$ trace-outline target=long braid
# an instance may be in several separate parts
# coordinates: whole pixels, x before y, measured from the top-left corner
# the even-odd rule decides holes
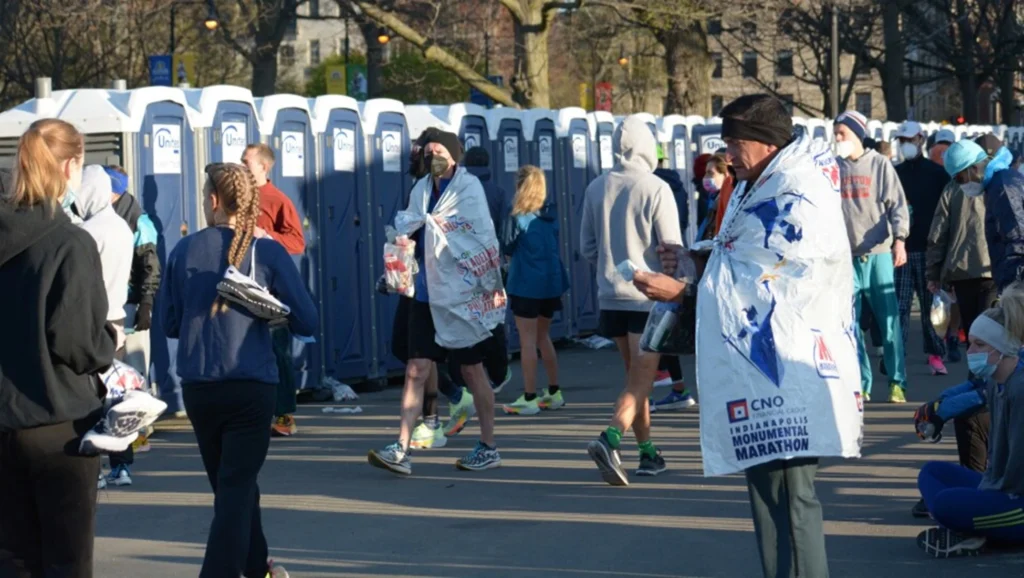
[[[217,196],[227,215],[235,217],[234,234],[228,252],[228,264],[239,270],[253,241],[257,221],[260,214],[260,199],[259,190],[253,175],[245,166],[234,164],[215,164],[207,167],[207,172]],[[219,308],[222,312],[227,309],[227,302],[221,302]],[[214,310],[219,309],[215,303]]]

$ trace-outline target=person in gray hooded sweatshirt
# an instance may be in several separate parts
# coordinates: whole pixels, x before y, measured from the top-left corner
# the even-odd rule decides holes
[[[863,146],[868,120],[856,111],[847,111],[836,118],[834,126],[845,221],[853,257],[855,318],[860,320],[862,297],[866,296],[882,335],[883,359],[890,376],[889,402],[905,403],[906,371],[905,355],[895,284],[895,268],[905,265],[907,260],[905,241],[909,235],[909,215],[905,194],[897,174],[888,158]],[[862,331],[858,330],[858,347],[861,369],[862,394],[865,400],[870,400],[873,375]]]
[[[639,343],[652,302],[617,270],[617,266],[627,260],[640,269],[661,272],[661,264],[657,249],[659,243],[682,245],[678,208],[671,189],[667,183],[653,174],[657,164],[657,144],[651,130],[641,117],[634,115],[626,118],[616,130],[613,140],[620,155],[613,170],[595,179],[586,189],[581,223],[581,254],[595,266],[600,310],[599,333],[616,343],[627,370],[626,388],[617,401],[614,417],[606,430],[588,446],[588,452],[599,468],[605,481],[613,485],[628,485],[628,480],[622,468],[618,452],[622,436],[631,426],[635,433],[640,454],[640,464],[636,475],[654,476],[666,470],[666,465],[650,438],[650,414],[648,402],[660,356],[649,352],[640,357]]]
[[[103,282],[107,295],[109,309],[107,320],[117,330],[116,358],[123,359],[125,341],[124,322],[126,317],[125,304],[127,300],[134,252],[134,235],[128,225],[116,212],[111,204],[112,184],[109,176],[103,167],[98,165],[90,165],[83,168],[82,182],[72,209],[83,222],[79,225],[95,239],[100,257]],[[103,488],[110,484],[121,486],[132,484],[129,467],[133,461],[133,452],[130,448],[124,452],[110,455],[111,469],[110,475],[99,480],[99,487]]]
[[[89,165],[84,168],[81,187],[76,193],[74,208],[75,214],[84,221],[81,225],[96,241],[102,264],[102,275],[108,298],[109,310],[107,318],[116,328],[118,333],[117,350],[122,350],[125,340],[124,334],[125,304],[127,300],[134,246],[134,236],[128,225],[114,210],[111,204],[112,186],[110,178],[101,165]]]

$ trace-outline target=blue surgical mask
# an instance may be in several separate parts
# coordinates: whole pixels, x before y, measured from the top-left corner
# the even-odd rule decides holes
[[[989,352],[978,352],[976,353],[968,353],[967,360],[969,371],[978,378],[986,380],[990,379],[996,370],[998,364],[989,362]]]
[[[62,208],[67,216],[70,218],[76,217],[75,216],[72,210],[72,206],[77,199],[73,191],[69,187],[65,194],[61,204]]]

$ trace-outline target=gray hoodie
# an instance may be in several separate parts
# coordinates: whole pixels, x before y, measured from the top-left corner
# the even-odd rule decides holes
[[[134,248],[134,235],[126,222],[116,213],[111,205],[112,190],[110,177],[100,165],[88,165],[83,170],[81,187],[75,194],[75,206],[77,213],[85,222],[80,226],[89,233],[96,242],[101,261],[103,282],[107,292],[109,308],[108,321],[122,320],[126,317],[124,308],[128,293]]]
[[[1004,385],[998,385],[991,379],[987,395],[987,403],[991,418],[988,465],[978,489],[1002,492],[1017,496],[1024,496],[1024,454],[1021,450],[1024,433],[1024,375],[1019,366]]]
[[[905,194],[895,169],[889,159],[869,148],[861,157],[854,161],[847,159],[837,159],[840,170],[844,217],[853,257],[891,252],[893,238],[905,240],[909,234],[909,215]]]
[[[635,116],[629,116],[616,130],[613,139],[621,155],[612,171],[595,179],[586,189],[582,217],[580,246],[583,257],[595,265],[600,310],[648,311],[652,303],[629,282],[625,281],[615,268],[627,259],[637,266],[654,272],[662,269],[655,249],[659,243],[683,244],[679,216],[674,196],[667,183],[653,174],[657,164],[656,140],[646,122]]]

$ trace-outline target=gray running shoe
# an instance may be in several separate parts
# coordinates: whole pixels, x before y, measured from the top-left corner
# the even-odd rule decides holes
[[[604,480],[609,484],[615,486],[626,486],[629,484],[627,476],[621,465],[621,458],[618,450],[611,446],[604,431],[599,437],[588,445],[588,453],[597,465]]]

